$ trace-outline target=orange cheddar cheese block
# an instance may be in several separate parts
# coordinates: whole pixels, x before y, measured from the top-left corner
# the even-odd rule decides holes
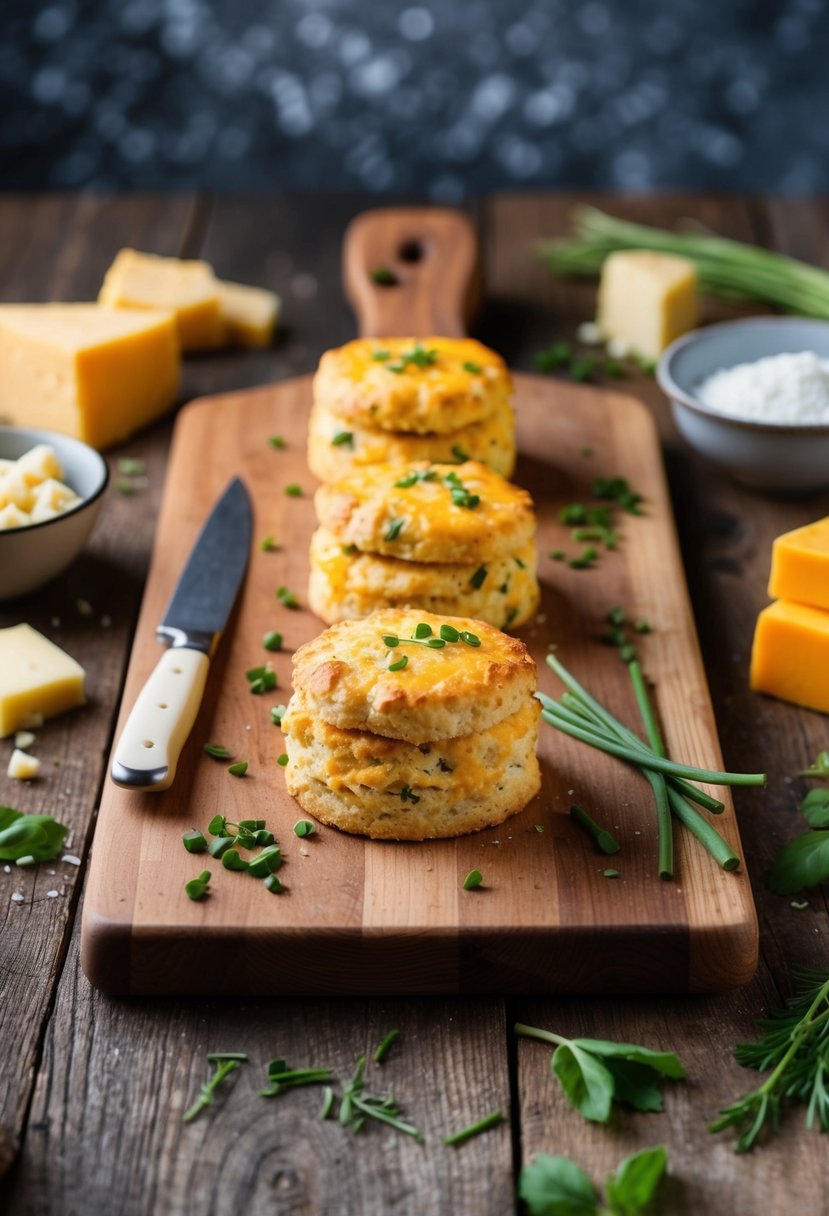
[[[92,303],[0,305],[0,420],[11,424],[53,430],[74,436],[99,449],[116,443],[163,414],[176,400],[180,376],[180,355],[174,314],[170,311],[133,309],[115,310]]]
[[[224,345],[226,335],[217,282],[211,266],[207,262],[141,253],[131,249],[121,249],[106,274],[98,298],[100,303],[116,308],[164,308],[174,311],[181,348],[184,352],[218,348]]]
[[[764,609],[758,617],[752,653],[750,677],[751,688],[823,713],[829,713],[829,612],[792,601],[778,600]]]
[[[770,595],[779,599],[792,600],[816,607],[829,609],[829,516],[777,537],[773,544],[770,578],[768,590]]]

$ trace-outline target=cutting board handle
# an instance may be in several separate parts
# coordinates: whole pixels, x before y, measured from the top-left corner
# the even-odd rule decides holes
[[[471,221],[460,211],[433,207],[383,208],[360,214],[350,224],[345,235],[343,251],[343,276],[347,295],[357,316],[361,337],[408,336],[421,338],[431,335],[461,337],[467,333],[467,321],[480,285],[478,270],[478,243]]]

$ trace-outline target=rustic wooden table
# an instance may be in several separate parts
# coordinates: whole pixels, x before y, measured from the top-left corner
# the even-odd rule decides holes
[[[90,705],[47,726],[38,739],[47,777],[25,789],[0,776],[0,801],[52,813],[71,828],[70,850],[82,860],[0,877],[0,1208],[13,1216],[266,1212],[362,1216],[499,1216],[516,1211],[516,1172],[539,1151],[573,1157],[598,1183],[629,1152],[661,1142],[669,1148],[671,1176],[659,1210],[669,1214],[829,1213],[825,1146],[796,1110],[786,1114],[780,1136],[748,1157],[734,1156],[731,1135],[711,1136],[705,1126],[719,1108],[750,1087],[756,1076],[734,1063],[732,1046],[753,1034],[753,1021],[790,993],[792,963],[826,967],[828,899],[813,891],[804,910],[767,891],[763,877],[779,847],[799,830],[797,805],[805,786],[792,776],[829,743],[824,718],[750,695],[746,676],[754,618],[763,604],[771,540],[778,532],[828,512],[829,498],[777,501],[744,491],[693,457],[677,438],[655,382],[639,375],[623,385],[649,403],[659,421],[685,562],[727,766],[769,771],[769,791],[737,794],[737,808],[761,923],[761,969],[747,989],[711,997],[505,1001],[501,999],[212,1001],[109,999],[92,990],[78,967],[78,944],[84,873],[163,482],[171,421],[138,436],[119,451],[145,461],[149,485],[129,498],[112,491],[86,555],[46,592],[1,609],[0,625],[27,620],[74,654],[90,672]],[[370,197],[179,197],[7,197],[0,206],[2,297],[8,301],[92,298],[115,251],[123,246],[210,259],[223,276],[274,286],[284,297],[284,323],[272,350],[188,359],[183,398],[276,380],[311,370],[323,349],[352,337],[353,323],[341,292],[339,250],[344,224]],[[549,195],[494,197],[476,209],[486,264],[486,306],[476,331],[519,368],[533,369],[533,353],[593,314],[593,285],[555,283],[533,255],[532,238],[563,233],[574,198]],[[253,1069],[237,1074],[220,1106],[186,1127],[181,1114],[205,1077],[205,1054],[212,1050],[246,1050],[257,1068],[278,1053],[291,1061],[332,1063],[340,1077],[394,1025],[402,1031],[400,1045],[385,1067],[388,1082],[427,1137],[425,1146],[374,1127],[355,1141],[335,1123],[318,1121],[319,1091],[302,1089],[285,1101],[261,1102]],[[510,1033],[518,1019],[573,1034],[613,1038],[677,1051],[690,1080],[669,1087],[663,1115],[622,1114],[604,1128],[583,1122],[550,1078],[547,1050]],[[724,234],[764,244],[829,267],[829,204],[664,196],[647,200],[596,200],[624,215],[664,225],[690,215]],[[458,1149],[444,1148],[439,1137],[497,1107],[509,1113],[509,1122]],[[707,319],[731,314],[711,304]]]

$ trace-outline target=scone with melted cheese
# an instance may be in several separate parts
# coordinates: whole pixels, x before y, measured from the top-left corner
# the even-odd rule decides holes
[[[540,779],[536,750],[540,705],[532,698],[525,700],[517,711],[480,733],[418,745],[366,732],[335,727],[322,720],[303,693],[295,693],[283,721],[289,760],[285,773],[289,791],[315,818],[346,831],[379,839],[417,840],[453,836],[496,825],[522,809],[538,792]]]
[[[539,603],[536,548],[532,539],[512,553],[463,564],[409,561],[362,552],[353,545],[346,545],[324,527],[316,531],[311,540],[308,602],[311,610],[327,624],[368,615],[384,607],[412,607],[442,616],[467,616],[504,629],[518,629],[532,617]]]
[[[373,430],[430,435],[449,435],[465,427],[481,422],[511,402],[512,380],[501,356],[473,339],[430,337],[420,339],[399,338],[357,339],[324,354],[313,382],[314,399],[345,423]]]
[[[536,665],[522,642],[485,623],[465,617],[445,618],[419,610],[387,608],[368,617],[337,623],[295,651],[293,685],[322,720],[341,729],[362,730],[420,745],[486,730],[519,710],[533,694],[536,686]]]
[[[505,477],[509,477],[515,468],[516,448],[514,411],[509,401],[502,402],[486,417],[448,433],[421,433],[375,429],[346,421],[335,413],[322,401],[315,401],[309,418],[308,465],[314,475],[324,482],[333,482],[373,465],[386,463],[397,464],[421,461],[455,462],[469,458],[480,461]]]

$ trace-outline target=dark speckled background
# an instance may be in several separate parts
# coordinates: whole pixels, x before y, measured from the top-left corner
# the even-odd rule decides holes
[[[671,187],[816,192],[829,190],[829,2],[818,0],[428,0],[60,0],[51,3],[0,0],[0,140],[3,188],[172,188],[413,191],[448,201],[497,187],[600,187],[636,191]]]

